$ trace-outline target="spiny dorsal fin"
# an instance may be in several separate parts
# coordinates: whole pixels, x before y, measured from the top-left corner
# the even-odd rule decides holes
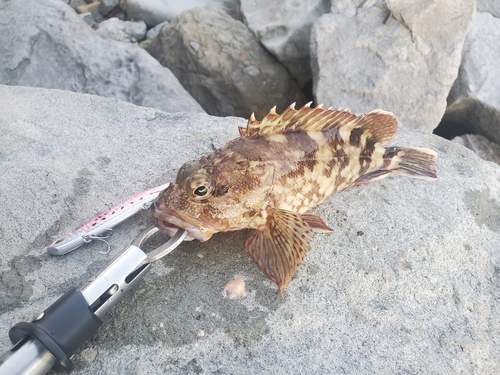
[[[321,104],[311,109],[311,101],[301,108],[297,110],[294,103],[287,108],[279,115],[274,106],[262,120],[258,121],[252,113],[246,128],[239,127],[240,137],[243,138],[248,136],[273,134],[300,129],[306,131],[320,131],[325,129],[338,128],[344,127],[346,132],[350,132],[353,128],[361,128],[367,132],[366,136],[370,137],[379,143],[385,143],[394,137],[397,127],[397,121],[392,113],[378,109],[358,117],[347,110],[343,110],[323,109]]]

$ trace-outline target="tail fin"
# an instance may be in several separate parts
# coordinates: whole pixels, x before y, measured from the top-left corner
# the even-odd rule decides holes
[[[435,168],[437,155],[435,151],[429,149],[419,148],[389,148],[386,152],[386,156],[394,158],[390,165],[394,165],[394,169],[391,168],[391,173],[404,175],[409,177],[418,178],[431,181],[437,178],[437,172]],[[395,160],[397,164],[393,164]]]

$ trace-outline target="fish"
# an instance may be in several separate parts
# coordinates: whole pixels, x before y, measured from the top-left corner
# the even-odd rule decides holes
[[[397,133],[397,118],[390,112],[379,109],[357,116],[347,110],[324,109],[321,105],[314,107],[309,103],[297,110],[293,103],[279,115],[273,107],[259,122],[252,113],[246,127],[238,126],[239,136],[211,154],[186,163],[179,169],[175,181],[159,194],[151,207],[158,226],[167,231],[182,228],[199,241],[207,241],[214,233],[239,230],[249,228],[255,230],[245,243],[245,248],[257,264],[278,287],[281,292],[288,286],[296,270],[304,260],[314,233],[327,233],[333,231],[321,218],[309,211],[332,195],[352,186],[362,185],[395,174],[432,181],[437,178],[435,151],[422,148],[384,147]]]

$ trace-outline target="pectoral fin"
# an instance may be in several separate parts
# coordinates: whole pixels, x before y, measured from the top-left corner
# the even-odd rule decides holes
[[[266,226],[258,230],[246,241],[245,246],[247,250],[260,267],[268,276],[273,281],[277,284],[281,292],[289,283],[297,268],[302,262],[306,256],[306,252],[313,237],[313,230],[299,215],[290,211],[278,209],[269,209],[268,213]]]

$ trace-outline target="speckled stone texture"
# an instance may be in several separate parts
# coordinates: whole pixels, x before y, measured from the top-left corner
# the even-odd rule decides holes
[[[105,317],[103,328],[75,355],[76,375],[105,374],[489,374],[500,373],[500,166],[480,160],[472,151],[433,135],[401,128],[392,145],[434,148],[438,153],[438,181],[429,182],[396,176],[341,192],[314,210],[335,232],[316,236],[306,258],[282,296],[243,248],[250,231],[217,234],[206,243],[187,242],[155,265],[137,289]],[[106,247],[101,243],[92,243],[61,257],[50,257],[43,247],[59,236],[76,228],[98,213],[147,188],[174,179],[177,169],[186,161],[208,153],[238,135],[237,124],[246,124],[242,118],[221,118],[200,114],[172,114],[95,96],[53,90],[0,86],[0,250],[0,353],[9,349],[8,330],[13,324],[36,316],[70,288],[81,286],[153,221],[147,211],[116,228],[108,256],[97,253]],[[224,298],[224,288],[237,274],[245,283],[246,296]]]

